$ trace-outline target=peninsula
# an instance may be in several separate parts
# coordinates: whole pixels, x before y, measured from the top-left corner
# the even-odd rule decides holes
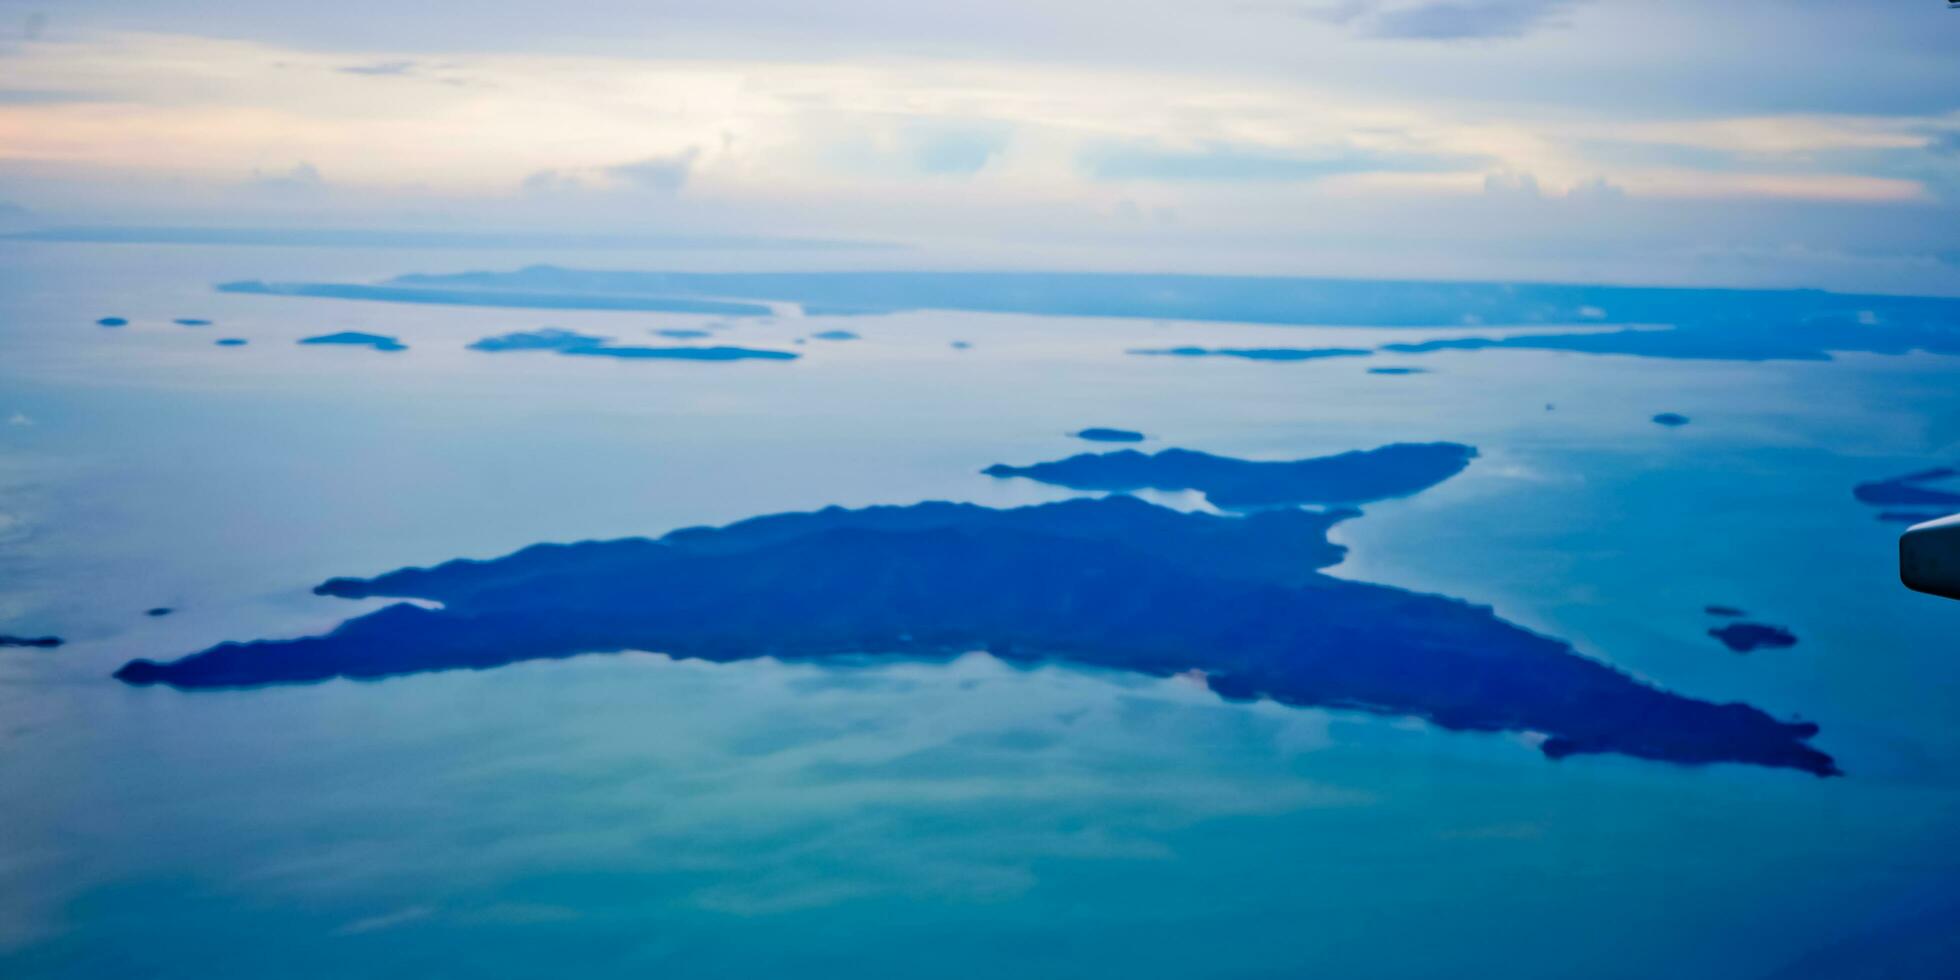
[[[995,477],[1020,477],[1077,490],[1131,491],[1140,489],[1201,491],[1214,506],[1231,508],[1305,504],[1358,503],[1411,495],[1443,481],[1463,470],[1477,454],[1473,447],[1454,443],[1397,443],[1375,449],[1293,461],[1251,461],[1174,448],[1149,455],[1132,449],[1100,454],[1087,453],[1028,466],[992,465],[982,472]]]

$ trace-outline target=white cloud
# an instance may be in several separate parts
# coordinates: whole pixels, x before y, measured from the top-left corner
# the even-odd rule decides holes
[[[1364,24],[1364,34],[1380,38],[1435,40],[1453,40],[1521,37],[1536,30],[1561,23],[1559,17],[1575,5],[1575,0],[1426,0],[1412,5],[1390,6],[1374,11]]]
[[[607,174],[630,185],[667,194],[677,193],[685,186],[701,153],[699,146],[691,146],[675,153],[647,158],[629,163],[606,167]]]
[[[1194,50],[1230,39],[1247,47],[1245,67],[1214,68],[1171,57],[989,57],[1000,52],[823,59],[821,44],[785,56],[677,41],[660,53],[527,50],[334,49],[172,35],[70,32],[14,51],[8,65],[36,89],[86,95],[77,101],[0,103],[0,182],[44,224],[251,224],[615,231],[656,218],[675,231],[994,243],[1082,241],[1072,261],[1103,263],[1147,249],[1173,250],[1188,262],[1306,250],[1346,268],[1364,238],[1388,254],[1450,239],[1441,271],[1539,248],[1565,256],[1631,248],[1611,226],[1552,227],[1590,204],[1619,200],[1642,214],[1644,247],[1716,241],[1740,254],[1803,241],[1814,255],[1854,254],[1907,227],[1913,254],[1960,253],[1960,223],[1938,203],[1949,160],[1936,152],[1960,126],[1956,113],[1721,113],[1719,98],[1685,113],[1628,112],[1626,86],[1666,82],[1593,46],[1600,18],[1626,33],[1618,7],[1574,7],[1570,27],[1500,44],[1384,44],[1352,38],[1362,17],[1427,5],[1375,3],[1338,11],[1348,28],[1258,9],[1205,18],[1186,0],[1138,0],[1172,19]],[[1488,79],[1498,73],[1593,79],[1594,87],[1543,84],[1528,98],[1495,98]],[[1473,215],[1485,246],[1469,248],[1437,215]],[[1712,202],[1754,206],[1730,228],[1707,226]],[[1284,42],[1297,72],[1256,63],[1266,45]],[[1813,206],[1886,208],[1853,223]],[[1654,17],[1683,19],[1687,8],[1666,3]],[[1949,264],[1921,276],[1960,276]],[[1628,259],[1612,277],[1636,275]]]
[[[303,194],[316,191],[324,187],[325,182],[319,170],[310,163],[302,161],[288,168],[268,172],[254,169],[252,181],[253,186],[261,190],[282,194]]]
[[[1571,186],[1608,170],[1625,189],[1690,197],[1728,193],[1863,199],[1911,197],[1910,188],[1846,183],[1841,177],[1912,181],[1899,173],[1829,171],[1815,158],[1821,151],[1924,149],[1960,125],[1960,117],[1858,117],[1825,115],[1618,121],[1610,113],[1550,114],[1525,106],[1463,107],[1291,82],[1251,84],[1229,76],[1132,67],[888,58],[850,62],[726,61],[488,53],[447,55],[441,72],[473,79],[468,87],[426,77],[411,51],[368,57],[202,38],[136,35],[35,45],[13,60],[39,86],[92,93],[90,102],[0,105],[0,168],[104,179],[219,180],[245,160],[285,159],[254,168],[260,188],[298,194],[334,187],[421,188],[437,194],[530,194],[612,184],[656,191],[756,196],[834,194],[841,185],[891,184],[951,175],[978,178],[1020,199],[1087,194],[1083,160],[1112,147],[1154,147],[1156,168],[1188,183],[1244,179],[1248,174],[1355,175],[1330,187],[1396,187],[1407,193],[1475,193],[1482,172],[1529,174],[1543,186]],[[1651,145],[1750,154],[1751,170],[1792,178],[1753,185],[1728,177],[1692,187],[1697,171],[1654,166],[1634,151]],[[389,78],[387,99],[375,98],[376,77]]]
[[[519,185],[522,192],[532,195],[548,195],[569,193],[581,190],[585,187],[585,181],[576,175],[555,169],[543,169],[525,176]]]
[[[1602,176],[1585,179],[1574,184],[1566,191],[1566,197],[1570,200],[1600,203],[1620,200],[1625,197],[1625,190]]]
[[[343,66],[335,69],[341,73],[375,77],[387,77],[408,75],[414,73],[417,67],[417,62],[407,59],[392,60]]]
[[[1486,175],[1483,180],[1483,191],[1488,196],[1510,199],[1539,199],[1541,192],[1537,179],[1530,173],[1500,172]]]
[[[1380,39],[1441,41],[1517,38],[1547,27],[1565,26],[1564,14],[1584,0],[1384,0],[1324,0],[1306,3],[1253,3],[1244,9],[1287,12],[1311,20],[1348,28],[1364,37]]]

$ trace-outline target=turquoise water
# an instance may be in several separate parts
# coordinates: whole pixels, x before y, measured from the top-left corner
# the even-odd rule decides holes
[[[26,977],[821,975],[1737,977],[1810,974],[1847,949],[1868,963],[1940,949],[1960,904],[1959,605],[1907,593],[1895,582],[1894,528],[1851,499],[1851,484],[1960,458],[1960,358],[1849,356],[1827,363],[1706,363],[1518,351],[1427,354],[1428,375],[1370,376],[1366,360],[1276,364],[1125,356],[1141,346],[1374,346],[1385,331],[932,313],[740,323],[680,315],[433,308],[213,293],[215,281],[356,279],[527,263],[498,253],[0,245],[0,422],[0,484],[0,632],[64,634],[66,648],[0,651],[0,971]],[[1849,777],[1832,781],[1735,766],[1687,769],[1610,757],[1545,762],[1524,738],[1440,732],[1408,720],[1220,702],[1192,683],[1057,668],[1017,671],[977,654],[946,664],[696,664],[640,654],[301,688],[195,694],[123,687],[106,676],[126,658],[175,656],[225,640],[316,632],[367,606],[308,595],[317,581],[560,540],[642,534],[784,510],[943,498],[1006,506],[1066,494],[976,472],[1086,449],[1064,435],[1088,424],[1140,429],[1165,444],[1258,458],[1293,458],[1405,440],[1458,439],[1484,453],[1465,475],[1340,527],[1352,555],[1336,574],[1469,598],[1678,691],[1813,719]],[[648,344],[655,329],[714,328],[717,342],[800,350],[797,363],[635,363],[463,350],[475,338],[548,325]],[[1801,636],[1797,648],[1735,656],[1704,635],[1708,603],[1738,605]],[[749,255],[535,256],[571,266],[719,268]],[[400,337],[408,352],[298,347],[296,339],[347,329]],[[852,329],[857,342],[793,344],[824,329]],[[1647,421],[1662,410],[1695,420],[1677,431]],[[1397,340],[1462,334],[1409,328]]]

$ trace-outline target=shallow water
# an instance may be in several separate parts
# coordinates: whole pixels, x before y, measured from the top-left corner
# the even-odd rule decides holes
[[[713,317],[404,306],[212,293],[215,281],[360,279],[518,263],[499,253],[14,244],[0,246],[0,421],[0,497],[0,632],[66,635],[60,651],[0,650],[0,974],[37,977],[477,974],[1232,976],[1759,976],[1831,946],[1903,955],[1941,941],[1960,900],[1958,605],[1904,592],[1895,579],[1896,531],[1850,497],[1852,484],[1960,458],[1960,357],[1847,355],[1828,363],[1692,362],[1512,350],[1424,354],[1419,376],[1369,375],[1386,357],[1282,363],[1126,356],[1137,346],[1375,346],[1385,331],[934,313],[722,323]],[[370,606],[308,595],[318,581],[553,541],[633,535],[792,509],[950,498],[1004,506],[1067,494],[977,472],[1090,449],[1066,434],[1094,424],[1141,430],[1162,446],[1291,459],[1403,440],[1457,439],[1483,451],[1463,475],[1340,526],[1345,576],[1464,597],[1680,692],[1817,720],[1847,779],[1727,766],[1691,769],[1599,756],[1548,763],[1522,738],[1439,732],[1409,720],[1221,702],[1193,684],[1057,668],[1017,671],[978,654],[946,664],[695,664],[641,654],[302,688],[194,693],[122,687],[106,675],[130,656],[173,657],[228,639],[306,634]],[[710,329],[714,342],[798,351],[789,363],[659,363],[465,350],[474,339],[549,325],[649,345],[659,329]],[[1795,630],[1797,647],[1736,656],[1705,635],[1713,602]],[[712,268],[756,255],[538,256],[570,266]],[[409,351],[301,347],[297,339],[343,330],[398,337]],[[852,344],[794,343],[830,328],[860,334]],[[1665,410],[1694,420],[1675,430],[1648,421]],[[1464,334],[1409,328],[1397,340]]]

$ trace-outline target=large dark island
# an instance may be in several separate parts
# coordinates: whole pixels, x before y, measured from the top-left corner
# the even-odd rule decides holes
[[[504,557],[327,581],[315,592],[348,598],[401,597],[434,601],[440,609],[399,602],[310,638],[223,644],[172,662],[131,661],[116,674],[129,683],[214,688],[366,678],[613,651],[644,650],[718,662],[755,658],[810,659],[869,653],[939,658],[982,648],[1009,662],[1054,661],[1163,676],[1196,671],[1221,696],[1419,716],[1447,729],[1539,733],[1547,757],[1609,752],[1680,763],[1740,762],[1835,775],[1833,759],[1807,744],[1817,726],[1779,720],[1749,705],[1710,703],[1666,692],[1462,601],[1336,578],[1317,571],[1342,558],[1326,531],[1356,511],[1281,509],[1234,517],[1179,512],[1121,495],[1005,510],[946,503],[773,515],[722,527],[680,530],[660,538],[534,546]]]

